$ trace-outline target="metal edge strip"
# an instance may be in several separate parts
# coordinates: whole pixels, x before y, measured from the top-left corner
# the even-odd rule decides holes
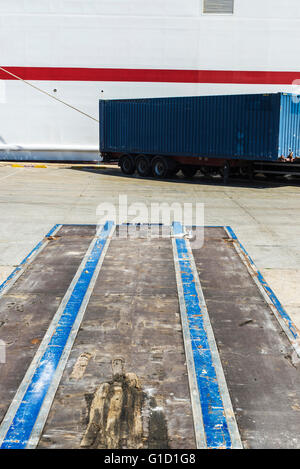
[[[48,237],[53,236],[58,232],[62,225],[57,223],[45,236],[20,263],[0,286],[0,297],[12,287],[12,286],[36,257],[45,247],[49,242],[47,239]]]
[[[240,242],[234,231],[229,225],[224,228],[232,241],[236,251],[256,284],[265,300],[270,307],[272,311],[289,340],[298,356],[300,357],[300,336],[297,328],[277,297],[264,278],[245,248]]]
[[[202,411],[199,394],[194,360],[190,334],[184,295],[177,251],[176,240],[173,236],[172,241],[174,262],[180,310],[182,329],[188,375],[192,409],[196,442],[197,449],[206,449],[207,447],[206,439],[203,421]]]
[[[38,414],[30,433],[30,437],[25,441],[13,441],[10,447],[15,448],[34,448],[38,442],[38,432],[41,433],[49,412],[55,393],[60,381],[67,360],[76,336],[88,302],[98,275],[111,238],[115,228],[112,222],[108,222],[100,234],[95,236],[74,277],[45,335],[35,356],[32,361],[12,402],[0,426],[0,443],[1,447],[6,447],[3,443],[8,432],[13,423],[15,417],[22,402],[26,404],[23,400],[32,381],[38,367],[43,365],[42,359],[44,355],[49,349],[50,341],[52,340],[59,325],[59,322],[77,284],[85,268],[98,241],[104,241],[100,255],[91,279],[82,302],[76,316],[65,346],[61,352],[61,356],[57,367],[55,370]],[[24,426],[22,420],[20,425]],[[45,409],[42,408],[45,403]]]
[[[207,310],[200,282],[189,241],[181,237],[175,239],[176,235],[182,234],[184,230],[181,224],[174,222],[173,227],[174,235],[172,239],[179,300],[182,319],[184,340],[187,358],[188,370],[195,427],[197,447],[222,448],[230,448],[239,449],[243,448],[241,441],[223,371]],[[205,363],[210,370],[198,369],[195,359],[199,358],[202,353]],[[209,391],[210,397],[215,405],[210,413],[207,409],[212,403],[207,401],[206,391]],[[201,397],[201,379],[205,380],[209,388],[204,390]],[[195,307],[199,314],[188,314],[187,306],[195,312]],[[198,424],[201,416],[201,425]],[[196,400],[195,392],[198,396]]]
[[[224,410],[232,443],[232,449],[243,449],[243,447],[233,408],[222,365],[217,346],[206,303],[202,289],[200,280],[189,240],[186,240],[187,248],[190,255],[190,260],[195,282],[197,292],[203,315],[203,320],[206,331],[214,365],[220,392],[224,406]]]

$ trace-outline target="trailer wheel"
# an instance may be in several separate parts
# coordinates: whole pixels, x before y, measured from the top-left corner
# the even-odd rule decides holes
[[[169,173],[170,168],[169,167],[168,160],[164,157],[160,156],[156,156],[152,161],[152,171],[154,176],[162,179],[167,177]]]
[[[181,170],[183,174],[186,178],[190,178],[194,177],[198,170],[199,169],[186,165],[188,166],[184,166]]]
[[[140,176],[145,177],[149,176],[151,173],[151,162],[150,158],[143,155],[141,155],[137,158],[136,163],[136,167],[137,171]]]
[[[120,162],[120,166],[123,173],[127,175],[131,175],[134,174],[136,168],[135,167],[135,163],[134,158],[130,155],[125,155],[121,157]]]

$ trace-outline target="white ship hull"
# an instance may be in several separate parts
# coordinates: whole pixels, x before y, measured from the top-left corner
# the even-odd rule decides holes
[[[0,39],[2,46],[0,66],[10,73],[0,70],[0,159],[93,160],[98,159],[98,122],[28,85],[29,83],[98,120],[98,100],[102,99],[272,92],[282,91],[299,93],[300,63],[298,59],[300,40],[300,0],[235,0],[233,15],[203,14],[202,0],[115,0],[57,0],[38,2],[31,0],[20,2],[16,0],[2,0],[0,4]],[[17,80],[16,75],[27,82]]]

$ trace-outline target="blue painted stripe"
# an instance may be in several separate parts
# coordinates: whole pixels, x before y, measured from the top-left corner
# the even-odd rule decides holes
[[[226,228],[232,239],[236,241],[244,254],[249,261],[252,266],[257,273],[257,278],[260,283],[269,297],[281,317],[285,322],[294,338],[296,339],[300,338],[299,334],[292,320],[273,291],[268,284],[250,256],[243,245],[239,241],[233,229],[228,225]]]
[[[194,272],[192,267],[189,253],[186,242],[184,238],[180,238],[176,240],[176,245],[184,294],[184,298],[189,326],[190,335],[200,400],[202,411],[203,423],[206,435],[207,447],[212,449],[221,448],[231,449],[232,444],[219,387],[207,334],[205,329],[201,304],[195,283]],[[182,225],[174,221],[173,226],[174,236],[179,235],[183,233]]]
[[[30,382],[23,398],[17,410],[13,420],[7,432],[1,447],[3,449],[21,449],[26,447],[42,405],[62,355],[74,323],[91,281],[105,245],[109,234],[113,226],[113,222],[107,222],[95,243],[91,252],[84,266],[77,282],[74,287],[70,297],[59,320],[54,333],[51,338]]]
[[[29,263],[28,262],[35,253],[41,248],[44,243],[46,238],[52,235],[60,225],[58,224],[57,224],[46,234],[44,239],[37,244],[34,248],[22,261],[7,278],[0,286],[0,294],[17,274],[21,271],[25,264]]]

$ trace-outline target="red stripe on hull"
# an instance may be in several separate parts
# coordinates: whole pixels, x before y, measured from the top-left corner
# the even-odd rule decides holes
[[[300,72],[260,71],[231,71],[209,70],[192,70],[134,69],[117,69],[95,68],[64,68],[42,67],[2,67],[25,80],[62,81],[83,81],[136,82],[156,82],[179,83],[204,83],[237,84],[260,84],[291,85],[293,81],[300,78]],[[14,80],[15,78],[0,69],[0,80]]]

